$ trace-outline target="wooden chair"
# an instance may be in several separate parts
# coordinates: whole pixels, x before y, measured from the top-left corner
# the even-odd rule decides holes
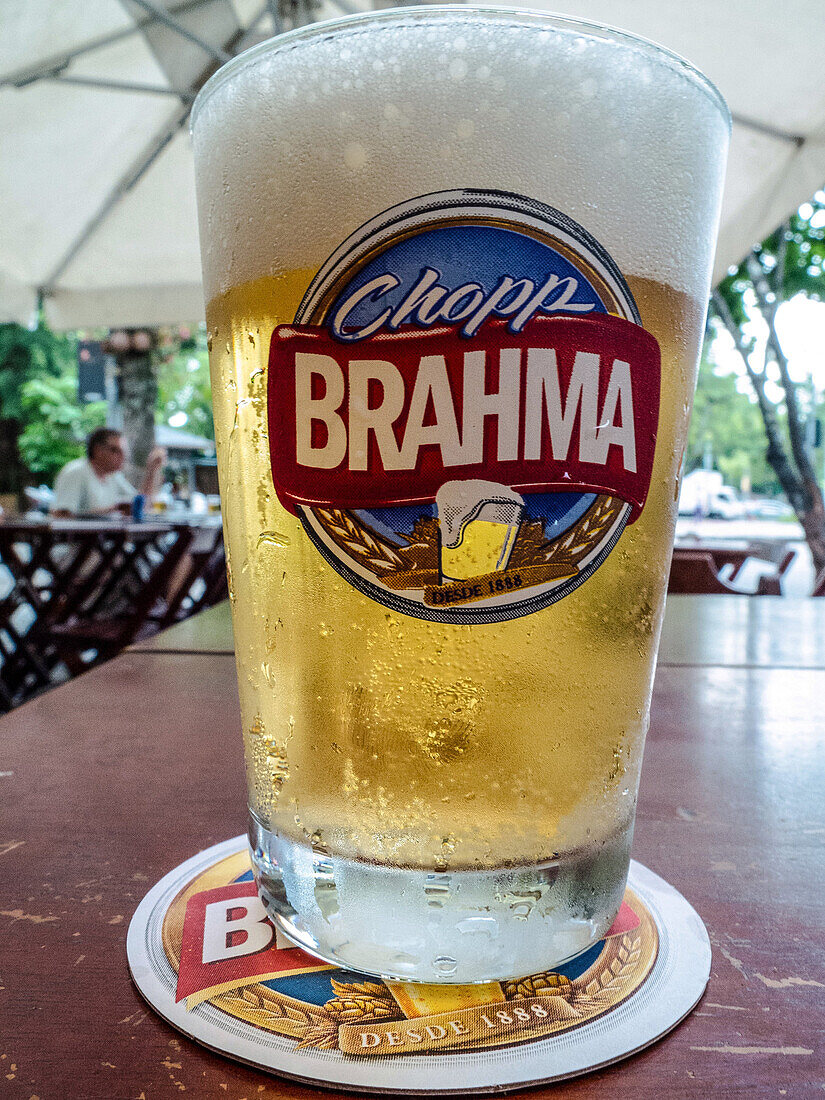
[[[203,528],[196,531],[186,559],[181,563],[185,565],[182,577],[176,578],[174,592],[169,596],[165,607],[161,608],[158,620],[158,629],[163,629],[219,602],[228,597],[225,552],[221,525],[214,528]]]
[[[50,685],[57,658],[53,650],[44,647],[36,632],[37,625],[49,618],[58,619],[62,610],[71,611],[71,594],[79,591],[79,580],[93,571],[92,562],[99,549],[97,533],[88,526],[56,536],[52,526],[42,521],[10,519],[0,523],[0,566],[5,568],[6,587],[0,605],[0,708],[9,709]]]
[[[708,551],[675,549],[674,551],[668,585],[668,592],[676,594],[727,594],[748,595],[746,591],[728,582],[719,576],[713,556]]]
[[[171,580],[187,552],[194,536],[188,525],[175,525],[166,529],[132,529],[100,565],[100,569],[84,582],[79,599],[76,595],[71,610],[60,609],[59,617],[48,616],[37,627],[37,637],[42,639],[47,652],[51,647],[74,675],[109,659],[128,645],[159,630],[161,624],[151,615],[156,606],[163,601]]]
[[[772,573],[761,576],[758,583],[756,594],[761,595],[782,595],[783,583],[788,573],[795,563],[799,555],[796,549],[792,548],[787,550],[783,557],[779,560],[776,570]]]

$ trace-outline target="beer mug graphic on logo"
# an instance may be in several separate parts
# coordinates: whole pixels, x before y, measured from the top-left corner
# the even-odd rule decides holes
[[[446,482],[436,493],[436,505],[440,529],[441,573],[443,580],[463,580],[494,572],[506,570],[524,511],[524,502],[519,494],[505,486],[479,480]]]
[[[728,112],[715,89],[683,60],[620,31],[527,11],[425,6],[373,13],[302,28],[255,47],[220,70],[200,92],[192,122],[222,511],[226,534],[248,788],[250,850],[258,889],[269,914],[294,942],[335,965],[402,980],[467,984],[540,973],[590,948],[609,928],[623,899],[676,512],[676,489],[703,330],[729,126]]]

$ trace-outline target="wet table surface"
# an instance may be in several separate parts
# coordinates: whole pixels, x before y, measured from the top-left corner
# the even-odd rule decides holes
[[[129,980],[125,948],[127,925],[141,897],[163,875],[201,849],[244,831],[244,791],[233,658],[229,652],[131,651],[0,719],[0,1095],[15,1100],[157,1100],[181,1096],[245,1100],[330,1095],[231,1062],[180,1036],[148,1008]],[[825,1083],[825,738],[822,624],[825,601],[749,600],[683,596],[669,604],[666,646],[657,676],[633,855],[676,887],[693,903],[708,928],[713,947],[711,982],[698,1008],[655,1046],[611,1068],[523,1096],[672,1098],[822,1096]],[[227,644],[226,619],[219,608],[201,617],[210,645]],[[186,648],[196,649],[197,624]]]
[[[783,668],[825,668],[825,598],[750,597],[725,595],[670,595],[668,599],[660,646],[659,665],[684,665]],[[146,652],[198,652],[230,655],[235,652],[229,601],[224,602],[137,645],[135,649]]]

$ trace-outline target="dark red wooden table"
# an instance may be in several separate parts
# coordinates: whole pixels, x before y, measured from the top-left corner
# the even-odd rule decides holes
[[[244,831],[244,792],[233,657],[227,653],[169,651],[132,651],[0,719],[0,1096],[16,1100],[154,1100],[181,1096],[245,1100],[327,1095],[233,1063],[181,1037],[147,1008],[129,980],[125,949],[127,924],[142,895],[164,874],[200,849]],[[527,1095],[592,1098],[822,1097],[825,1084],[825,643],[825,601],[806,601],[793,620],[783,600],[742,601],[741,612],[712,615],[702,597],[682,597],[675,619],[671,603],[668,647],[681,659],[658,670],[633,855],[680,889],[703,916],[714,948],[709,988],[696,1011],[671,1034],[648,1050],[607,1070]],[[703,648],[690,640],[713,621],[714,640]],[[807,631],[797,645],[775,643],[779,632]],[[749,651],[761,662],[727,661],[724,656]],[[759,603],[758,629],[747,608]],[[727,608],[739,607],[738,597],[723,597]]]

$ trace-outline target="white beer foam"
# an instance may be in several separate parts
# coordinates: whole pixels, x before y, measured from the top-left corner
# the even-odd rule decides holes
[[[194,130],[206,301],[239,283],[297,268],[315,269],[355,229],[387,208],[421,194],[466,187],[514,191],[556,207],[583,225],[612,255],[623,273],[658,279],[700,299],[707,295],[723,173],[728,121],[718,98],[679,60],[627,37],[606,40],[595,30],[551,24],[525,12],[420,9],[370,21],[356,19],[327,24],[274,48],[260,47],[212,85],[198,105]]]
[[[436,493],[436,506],[444,545],[453,548],[461,542],[465,526],[473,520],[482,518],[488,521],[507,525],[519,523],[524,509],[524,500],[516,491],[507,486],[490,481],[473,479],[445,482]]]

